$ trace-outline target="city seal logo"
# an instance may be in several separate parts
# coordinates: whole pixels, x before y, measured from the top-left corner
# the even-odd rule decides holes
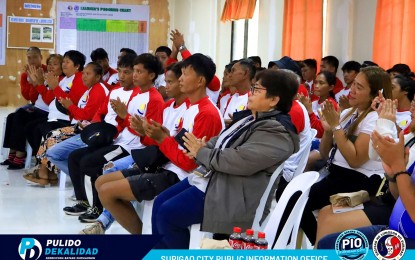
[[[38,260],[42,253],[42,247],[39,241],[33,238],[22,238],[18,248],[18,252],[20,256],[23,260]]]
[[[368,252],[369,248],[369,243],[366,237],[362,232],[355,230],[346,230],[339,235],[336,240],[335,247],[336,252],[340,259],[345,260],[359,260],[364,259]]]
[[[393,230],[384,230],[377,234],[373,242],[373,252],[377,259],[382,260],[389,260],[391,259],[398,260],[402,258],[404,254],[406,249],[406,245],[405,241],[403,237],[399,232]]]

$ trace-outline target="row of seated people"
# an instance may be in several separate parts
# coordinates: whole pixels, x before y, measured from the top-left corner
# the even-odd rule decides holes
[[[297,106],[304,121],[300,125],[293,115],[293,120],[264,113],[276,110],[285,113],[289,112],[298,101],[292,101],[298,90],[298,80],[292,73],[284,72],[277,73],[267,70],[256,75],[250,60],[241,60],[232,65],[229,77],[232,86],[246,86],[250,89],[245,106],[254,111],[254,118],[244,115],[244,109],[229,111],[240,112],[244,120],[240,120],[239,113],[233,114],[233,122],[225,121],[229,126],[218,138],[206,144],[207,139],[219,134],[222,128],[222,115],[206,97],[206,87],[214,76],[214,63],[203,55],[192,55],[180,64],[182,75],[177,74],[169,79],[178,81],[180,91],[186,94],[188,108],[174,125],[175,129],[163,128],[161,124],[168,126],[163,116],[163,99],[153,86],[161,66],[153,55],[141,55],[137,58],[131,55],[120,58],[119,67],[120,88],[111,91],[106,102],[100,109],[96,122],[105,115],[105,122],[116,124],[120,133],[112,146],[92,151],[76,135],[47,149],[45,155],[53,163],[70,174],[79,204],[64,209],[67,214],[80,215],[80,220],[87,222],[95,221],[102,209],[101,202],[130,233],[139,233],[141,228],[139,219],[132,210],[129,200],[151,199],[165,189],[182,179],[180,186],[157,197],[153,213],[154,233],[170,234],[159,247],[182,248],[186,243],[182,236],[186,234],[185,227],[199,222],[205,213],[203,229],[211,232],[229,234],[233,225],[240,223],[242,227],[249,227],[262,192],[256,187],[265,187],[267,176],[282,162],[299,149],[295,133],[306,124],[308,114],[301,105]],[[324,130],[320,151],[324,158],[330,157],[330,170],[349,174],[351,170],[370,178],[373,186],[378,186],[377,179],[383,176],[376,164],[366,156],[369,140],[377,115],[370,105],[381,89],[387,98],[391,97],[392,84],[389,75],[378,67],[369,67],[360,71],[351,87],[349,103],[351,108],[344,110],[340,117],[332,102],[325,102],[322,111],[325,120],[320,120]],[[116,169],[121,171],[99,177],[105,164],[111,169],[120,157],[125,161],[132,149],[142,148],[157,143],[162,152],[172,163],[165,165],[164,172],[153,178],[143,178],[142,169],[125,170],[121,167]],[[273,130],[258,130],[261,139],[242,132],[251,131],[258,121],[262,121],[262,113],[267,120],[276,118],[290,136],[282,140],[279,132],[277,142],[269,142],[264,134],[270,132],[273,139]],[[193,133],[185,136],[185,145],[189,150],[186,155],[171,136],[182,127]],[[86,197],[83,180],[85,174],[91,176],[94,193],[93,207],[89,207]],[[197,166],[196,162],[214,173],[210,179],[215,181],[207,187],[207,180],[190,173]],[[334,179],[329,176],[317,190],[329,193],[335,192],[339,185],[331,185],[344,177]],[[245,213],[235,214],[241,207],[234,210],[223,209],[237,200],[243,198]],[[161,217],[157,211],[177,213],[177,222]],[[51,182],[52,177],[29,174],[26,178],[33,181],[41,179]],[[174,196],[188,194],[197,201],[180,202],[182,198]],[[326,194],[317,194],[314,199],[325,205]],[[253,187],[252,194],[241,193],[240,185],[248,190]],[[223,191],[223,186],[236,185],[235,190]],[[332,147],[333,135],[337,144],[328,157],[328,150]],[[370,190],[370,183],[361,182],[363,189]],[[228,195],[233,199],[230,204],[222,199]],[[104,229],[104,222],[97,222],[94,226]],[[356,188],[352,184],[344,188],[351,192]],[[273,160],[271,166],[263,162],[268,159]],[[211,214],[216,211],[225,212],[219,216]],[[290,87],[295,90],[292,96],[283,97],[291,93]],[[272,90],[272,88],[284,88],[282,92]],[[325,185],[334,188],[328,192]],[[256,84],[251,88],[254,75]],[[86,127],[81,121],[79,128]],[[150,194],[141,194],[149,189]],[[277,149],[270,153],[267,149]],[[166,91],[169,84],[166,79]],[[246,141],[246,147],[240,149]],[[179,235],[175,230],[182,230]],[[182,214],[189,211],[193,214]],[[185,220],[183,215],[190,217]]]

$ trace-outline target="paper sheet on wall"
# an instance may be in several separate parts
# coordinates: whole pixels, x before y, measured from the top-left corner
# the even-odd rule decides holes
[[[95,49],[101,47],[105,49],[108,53],[111,64],[116,64],[120,48],[131,48],[139,54],[148,51],[149,6],[145,5],[118,5],[89,3],[57,2],[57,52],[62,55],[67,51],[73,49],[78,50],[85,54],[89,59],[90,53]]]
[[[1,36],[0,43],[0,65],[5,65],[5,61],[6,41],[6,0],[0,0],[0,38]]]

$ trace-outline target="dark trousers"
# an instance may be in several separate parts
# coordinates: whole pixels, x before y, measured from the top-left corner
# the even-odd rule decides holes
[[[329,169],[330,174],[324,179],[312,186],[309,195],[309,199],[305,207],[300,226],[312,244],[314,244],[316,239],[317,223],[312,211],[323,208],[323,207],[331,204],[329,200],[330,196],[338,193],[349,192],[354,192],[362,190],[367,190],[370,196],[374,196],[380,186],[382,179],[379,175],[373,175],[369,178],[361,173],[335,165],[331,165]]]
[[[112,145],[95,150],[92,150],[87,147],[75,150],[69,155],[68,164],[69,173],[74,187],[76,199],[86,201],[88,200],[85,188],[85,175],[91,176],[91,181],[93,197],[93,206],[96,206],[100,211],[103,208],[98,196],[95,186],[95,182],[100,175],[102,175],[103,167],[108,161],[114,161],[129,155],[129,154],[125,149],[118,145]],[[114,152],[114,156],[108,160],[104,157],[111,152]]]
[[[65,127],[70,125],[70,121],[62,120],[47,122],[47,120],[39,119],[40,120],[35,120],[27,124],[25,130],[25,135],[33,151],[33,155],[36,155],[41,143],[42,139],[42,138],[46,138],[47,134],[51,131],[60,128]]]
[[[3,147],[13,149],[22,152],[26,151],[26,145],[25,130],[26,126],[35,121],[40,122],[47,122],[48,112],[39,109],[31,105],[27,105],[18,109],[13,113],[9,114],[7,117]]]

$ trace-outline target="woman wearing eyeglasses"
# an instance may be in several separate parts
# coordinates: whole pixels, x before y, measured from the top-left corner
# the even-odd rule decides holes
[[[298,83],[295,77],[285,72],[266,70],[257,75],[255,84],[251,89],[252,94],[248,101],[248,110],[235,113],[232,124],[219,135],[205,143],[204,138],[198,139],[188,132],[184,137],[185,145],[189,151],[187,155],[191,158],[195,158],[199,166],[189,177],[161,193],[155,200],[152,219],[153,234],[159,234],[164,235],[157,248],[183,249],[189,247],[189,232],[188,227],[193,224],[202,223],[202,230],[215,233],[231,234],[234,226],[239,226],[244,229],[251,227],[253,222],[256,210],[272,174],[278,166],[299,149],[299,138],[288,114],[298,89]],[[199,194],[191,197],[191,203],[183,203],[182,198],[188,194]]]

